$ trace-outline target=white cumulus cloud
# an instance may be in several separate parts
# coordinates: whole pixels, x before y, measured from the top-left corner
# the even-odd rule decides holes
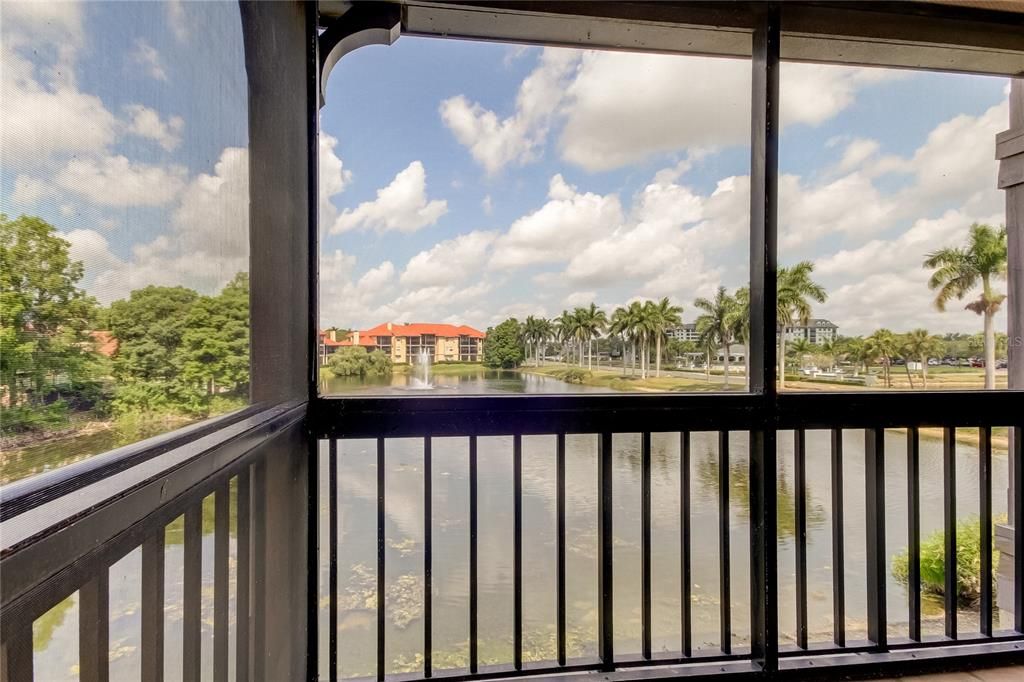
[[[357,229],[371,229],[380,232],[395,231],[409,233],[433,224],[448,211],[446,200],[428,200],[426,192],[426,173],[421,161],[414,161],[398,173],[389,185],[377,190],[376,200],[361,203],[354,209],[346,209],[335,221],[330,232],[336,234]]]
[[[73,159],[56,174],[56,183],[63,188],[79,195],[96,204],[108,206],[157,206],[164,205],[174,200],[185,185],[187,173],[183,166],[173,165],[162,166],[131,162],[124,155],[91,158]]]
[[[172,151],[180,145],[185,121],[179,116],[170,116],[166,121],[161,118],[159,113],[155,110],[140,104],[125,105],[127,131],[132,134],[155,142],[168,152]]]

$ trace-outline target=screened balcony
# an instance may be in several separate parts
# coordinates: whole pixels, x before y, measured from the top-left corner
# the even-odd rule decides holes
[[[338,679],[655,678],[850,679],[1024,664],[1024,535],[1013,530],[1024,509],[1024,84],[1013,79],[1006,130],[994,142],[1007,207],[1009,368],[1007,390],[801,393],[779,390],[776,355],[779,191],[780,62],[787,60],[1017,76],[1024,71],[1024,15],[986,3],[802,4],[321,2],[239,4],[248,92],[249,162],[250,406],[0,487],[2,680],[42,679],[47,657],[76,655],[36,646],[52,612],[75,594],[77,618],[61,620],[76,646],[79,679]],[[318,309],[318,124],[327,78],[344,55],[367,45],[391,45],[402,36],[713,55],[749,60],[751,75],[748,391],[694,394],[321,395]],[[995,533],[978,535],[978,604],[967,609],[959,598],[957,561],[971,540],[951,531],[966,510]],[[943,528],[942,597],[930,599],[922,589],[922,527]],[[893,538],[906,538],[906,591],[892,585]],[[137,632],[125,641],[111,637],[112,617],[137,607]],[[343,570],[348,555],[361,557],[357,585]],[[827,530],[827,544],[808,538],[815,529]],[[994,452],[1005,432],[1006,457]],[[713,601],[698,590],[714,584]]]

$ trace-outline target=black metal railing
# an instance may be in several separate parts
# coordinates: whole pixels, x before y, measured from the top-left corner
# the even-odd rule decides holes
[[[111,654],[110,627],[110,568],[132,551],[141,553],[139,671],[142,680],[164,680],[166,608],[179,607],[182,613],[180,679],[200,680],[203,647],[212,646],[213,679],[229,679],[229,585],[231,581],[230,542],[235,537],[234,590],[235,608],[234,679],[260,679],[261,658],[252,654],[266,647],[259,628],[261,601],[253,586],[263,584],[262,561],[254,561],[253,550],[263,542],[265,527],[265,445],[285,430],[299,426],[305,413],[304,403],[268,409],[256,408],[179,433],[123,448],[69,470],[58,470],[0,489],[4,514],[0,619],[1,679],[12,682],[34,680],[33,622],[77,591],[79,677],[87,681],[108,679]],[[167,529],[182,523],[182,587],[180,599],[174,604],[165,590]],[[213,578],[212,595],[204,598],[202,572],[204,527],[212,529]],[[213,609],[212,633],[204,638],[202,616],[204,605]],[[236,533],[231,534],[231,518],[236,517]],[[28,506],[26,498],[43,502]]]
[[[956,428],[978,427],[980,528],[992,529],[992,428],[1008,427],[1014,478],[1020,491],[1022,416],[1003,395],[978,393],[970,395],[781,395],[766,409],[759,409],[756,396],[698,396],[683,401],[654,396],[618,398],[602,407],[600,398],[532,397],[402,399],[400,411],[389,398],[321,400],[314,405],[314,437],[321,438],[330,460],[322,470],[330,493],[328,551],[329,650],[326,670],[333,681],[341,675],[338,647],[338,467],[350,439],[373,439],[376,453],[376,680],[389,675],[386,589],[388,449],[392,439],[420,439],[422,451],[423,539],[422,666],[403,677],[467,679],[587,671],[627,671],[637,666],[691,666],[690,675],[710,661],[736,665],[736,671],[765,670],[765,658],[779,657],[769,673],[782,675],[816,665],[848,665],[899,662],[898,652],[909,649],[907,668],[924,670],[936,649],[955,659],[958,650],[976,664],[980,654],[1020,656],[1024,617],[1021,592],[1004,597],[1014,615],[1014,627],[993,630],[994,599],[991,533],[981,530],[979,630],[973,634],[958,631],[956,452]],[[468,501],[468,664],[463,668],[435,668],[433,586],[438,579],[432,531],[432,461],[435,438],[455,435],[466,439]],[[504,540],[512,546],[511,658],[503,665],[482,665],[479,652],[479,438],[499,435],[511,440],[512,535]],[[597,440],[597,657],[573,659],[566,652],[566,532],[565,485],[566,434],[591,433]],[[554,436],[555,616],[556,647],[551,660],[523,662],[523,592],[548,587],[529,584],[523,573],[523,438],[538,435]],[[654,424],[679,427],[680,638],[677,651],[652,651],[651,438]],[[614,543],[613,436],[640,433],[640,655],[617,654],[614,621]],[[718,650],[694,650],[691,563],[707,560],[706,551],[694,546],[691,525],[691,435],[696,431],[717,433],[718,578],[720,635]],[[919,438],[922,427],[942,427],[942,479],[945,539],[944,637],[922,637],[921,620]],[[775,561],[776,528],[757,533],[765,519],[773,527],[775,518],[757,505],[774,504],[754,492],[776,486],[776,439],[793,432],[795,643],[783,643],[776,629],[765,625],[765,605],[777,619],[778,605],[775,590],[759,583],[758,562]],[[811,641],[808,614],[808,430],[828,431],[827,450],[812,453],[827,462],[831,472],[832,642]],[[907,523],[909,562],[907,636],[891,636],[886,592],[890,555],[886,548],[886,430],[906,431]],[[845,508],[854,501],[844,495],[844,436],[853,438],[858,430],[864,439],[864,505],[867,571],[863,589],[867,604],[867,640],[847,637]],[[730,475],[730,433],[749,433],[749,479],[751,584],[738,586],[731,580]],[[750,590],[751,646],[734,646],[732,592]],[[1020,494],[1013,509],[1020,517]],[[1016,583],[1022,585],[1018,557]]]

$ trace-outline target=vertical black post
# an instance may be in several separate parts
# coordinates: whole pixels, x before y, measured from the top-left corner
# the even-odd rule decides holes
[[[470,582],[469,591],[469,623],[470,673],[478,673],[478,554],[477,550],[478,494],[477,448],[477,436],[470,436],[469,443],[469,511],[470,517],[469,536],[469,578]]]
[[[432,439],[428,435],[424,440],[424,550],[424,668],[424,677],[429,678],[432,674]]]
[[[30,616],[13,622],[5,623],[3,638],[0,642],[0,682],[14,682],[20,680],[34,680],[33,639],[33,623]]]
[[[385,438],[377,438],[376,462],[377,484],[377,605],[377,651],[376,676],[379,682],[383,680],[386,674],[386,553],[386,509],[385,505],[386,477],[385,444]]]
[[[141,620],[141,675],[143,679],[155,682],[162,682],[164,669],[164,612],[165,602],[164,593],[165,555],[164,550],[165,532],[162,526],[155,534],[148,537],[142,544],[142,582],[141,589],[142,597]]]
[[[909,638],[915,641],[921,641],[921,588],[920,565],[920,488],[919,465],[919,431],[917,427],[912,427],[907,430],[907,439],[908,469],[907,473],[908,487],[908,568]]]
[[[843,455],[843,430],[834,428],[831,432],[832,506],[832,561],[834,640],[836,646],[842,647],[846,646],[845,616],[844,502]]]
[[[802,429],[797,429],[794,436],[795,456],[794,476],[795,480],[795,493],[796,575],[796,628],[797,646],[804,649],[808,647],[807,598],[807,536],[806,513],[806,432]]]
[[[767,418],[749,432],[749,487],[751,518],[750,587],[751,619],[751,657],[770,676],[778,667],[777,542],[776,446],[774,417],[776,393],[775,349],[777,325],[777,216],[780,14],[776,2],[758,7],[759,14],[752,38],[750,206],[750,329],[749,390],[762,398],[762,412]]]
[[[641,608],[642,624],[642,656],[649,660],[651,656],[651,612],[652,608],[651,579],[652,570],[651,565],[651,436],[650,432],[643,432],[642,436],[641,449],[641,497],[642,511],[641,564],[642,600]]]
[[[103,565],[95,577],[79,589],[79,647],[80,679],[84,682],[106,682],[109,678],[109,568]],[[188,679],[188,669],[185,668],[185,679]],[[198,655],[195,663],[198,671]],[[188,629],[186,620],[186,635]]]
[[[559,433],[556,438],[556,483],[557,551],[557,650],[558,664],[564,666],[566,663],[566,556],[565,533],[566,528],[565,513],[565,433]]]
[[[979,516],[980,536],[980,631],[983,635],[991,636],[993,619],[992,550],[992,483],[991,460],[991,428],[986,426],[979,429],[980,512]]]
[[[236,506],[237,522],[236,605],[236,681],[248,682],[250,669],[250,634],[251,630],[250,605],[250,541],[251,505],[250,468],[246,467],[237,475],[237,491]]]
[[[228,678],[229,569],[230,501],[229,481],[225,481],[215,490],[214,572],[214,679],[222,680]]]
[[[721,649],[724,654],[730,654],[732,639],[731,616],[731,577],[729,495],[730,482],[729,477],[729,435],[727,431],[719,431],[718,469],[719,499],[719,547],[720,569],[719,581],[720,591],[720,627]]]
[[[866,550],[868,638],[882,649],[887,648],[886,588],[887,567],[885,545],[884,430],[879,428],[865,429],[865,484]]]
[[[1013,528],[1014,556],[1018,558],[1014,563],[1014,596],[1013,600],[1014,628],[1018,633],[1024,633],[1024,560],[1020,560],[1024,555],[1024,427],[1017,426],[1012,428],[1010,441],[1011,447],[1013,496],[1012,500],[1013,510]]]
[[[680,434],[680,547],[681,640],[682,655],[688,657],[692,655],[691,581],[691,566],[690,471],[691,441],[689,432],[685,431]]]
[[[329,617],[328,622],[328,674],[330,682],[336,682],[339,676],[338,667],[338,516],[338,445],[336,440],[330,439],[328,447],[328,498],[329,502],[328,515],[328,546],[329,552],[328,561],[329,565],[328,586]]]
[[[201,671],[201,610],[202,588],[202,500],[184,512],[184,568],[183,591],[183,660],[182,677],[185,682],[199,682]]]
[[[513,657],[514,669],[522,670],[522,619],[522,486],[522,438],[521,434],[514,434],[513,440],[514,536],[513,540],[514,568],[514,586],[513,630],[514,638]]]
[[[948,639],[957,639],[957,602],[958,592],[956,554],[957,554],[956,523],[956,462],[955,429],[947,426],[943,431],[944,530],[944,590],[945,634]]]
[[[599,459],[598,535],[599,545],[599,570],[598,574],[599,588],[598,623],[599,655],[605,671],[612,671],[614,667],[614,640],[613,617],[614,610],[613,591],[613,486],[612,433],[600,433]]]

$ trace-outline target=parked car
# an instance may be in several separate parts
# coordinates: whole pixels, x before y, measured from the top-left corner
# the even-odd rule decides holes
[[[971,358],[969,362],[972,368],[982,368],[986,365],[983,360],[979,358]]]
[[[1008,363],[1007,359],[999,359],[1001,360],[997,360],[995,367],[997,369],[1007,369],[1008,365]]]
[[[929,358],[927,362],[928,366],[939,366],[941,363],[940,359],[934,358]]]

